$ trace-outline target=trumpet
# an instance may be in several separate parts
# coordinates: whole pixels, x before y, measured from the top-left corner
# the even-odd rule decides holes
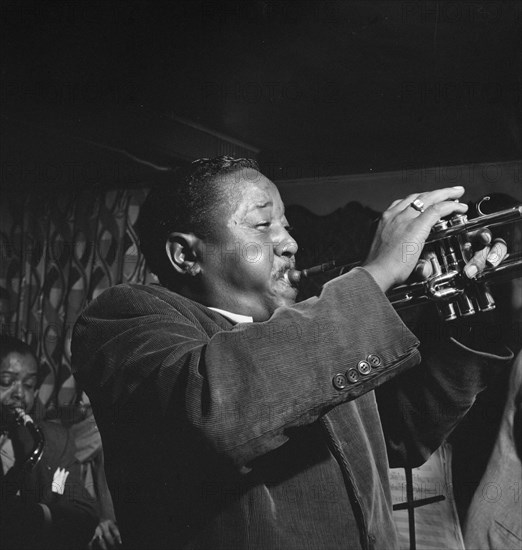
[[[490,290],[490,284],[512,279],[522,276],[522,250],[509,251],[501,264],[488,266],[472,280],[463,275],[463,268],[472,255],[469,245],[471,237],[486,229],[503,227],[522,220],[522,204],[515,207],[484,215],[468,220],[467,215],[457,214],[446,220],[439,220],[432,230],[424,245],[424,250],[432,268],[432,275],[425,280],[408,282],[392,288],[387,293],[387,297],[396,310],[432,302],[436,304],[440,315],[446,321],[450,321],[480,312],[490,311],[495,308],[495,301]],[[291,284],[296,285],[304,278],[322,276],[328,280],[339,276],[362,264],[360,261],[345,263],[333,260],[301,270],[291,269],[286,276]]]

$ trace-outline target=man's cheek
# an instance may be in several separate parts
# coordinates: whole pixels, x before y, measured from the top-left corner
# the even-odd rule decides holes
[[[242,248],[240,243],[227,243],[211,251],[213,255],[217,256],[217,263],[222,266],[222,268],[232,267],[240,265],[243,260]]]
[[[260,264],[271,261],[267,252],[266,245],[261,243],[253,242],[249,242],[242,245],[240,250],[241,258],[250,264]]]
[[[27,406],[27,411],[31,411],[34,405],[37,394],[36,392],[30,392],[25,396],[26,408]]]

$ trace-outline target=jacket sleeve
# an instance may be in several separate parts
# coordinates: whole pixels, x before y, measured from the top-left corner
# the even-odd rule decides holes
[[[406,375],[400,375],[377,390],[377,399],[391,467],[418,466],[425,462],[449,435],[473,404],[478,393],[485,389],[491,376],[500,368],[508,368],[513,358],[512,352],[498,342],[491,346],[481,345],[477,340],[484,331],[484,326],[479,330],[481,321],[474,321],[478,326],[472,327],[467,324],[458,325],[454,324],[443,325],[433,314],[428,313],[414,330],[421,337],[422,363]]]
[[[218,453],[225,455],[241,466],[283,444],[289,429],[310,423],[331,408],[372,389],[362,383],[347,383],[346,372],[373,353],[380,361],[377,378],[382,380],[419,362],[418,341],[401,321],[371,276],[363,269],[357,269],[325,285],[321,296],[289,307],[279,308],[267,322],[238,325],[231,330],[222,330],[210,335],[192,310],[180,303],[176,306],[137,287],[121,286],[108,290],[83,313],[75,327],[72,346],[74,369],[96,407],[97,398],[116,403],[125,403],[149,376],[153,379],[162,411],[184,418],[193,431]]]

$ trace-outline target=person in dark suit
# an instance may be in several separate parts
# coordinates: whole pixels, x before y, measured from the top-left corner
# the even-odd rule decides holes
[[[418,338],[404,325],[384,294],[389,288],[406,280],[416,265],[431,227],[443,216],[467,211],[458,200],[465,191],[460,187],[418,193],[394,202],[383,216],[365,264],[327,283],[319,296],[295,304],[297,291],[290,277],[298,247],[290,232],[277,187],[249,159],[201,159],[150,193],[140,213],[138,226],[142,251],[161,285],[115,285],[91,302],[76,321],[72,343],[73,372],[89,397],[103,441],[107,477],[126,549],[341,549],[398,549],[388,477],[388,464],[416,466],[426,460],[470,407],[494,366],[511,360],[509,351],[472,351],[473,338],[467,330],[460,342],[445,332],[421,358]],[[472,277],[482,269],[490,251],[488,247],[469,261],[464,271]],[[386,387],[378,403],[373,389]]]
[[[4,550],[65,550],[84,549],[92,537],[98,521],[97,505],[84,488],[80,473],[80,465],[74,457],[75,449],[66,429],[58,423],[44,421],[36,425],[29,415],[37,392],[38,368],[36,359],[30,347],[20,340],[7,336],[0,336],[0,396],[1,408],[0,425],[2,430],[0,444],[2,473],[1,488],[0,547]]]

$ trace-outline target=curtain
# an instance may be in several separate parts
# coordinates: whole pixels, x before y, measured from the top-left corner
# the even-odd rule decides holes
[[[47,193],[5,193],[0,208],[0,237],[1,255],[0,278],[2,333],[17,337],[30,344],[40,362],[43,381],[38,395],[36,417],[51,417],[68,410],[72,410],[82,395],[71,374],[70,341],[75,320],[85,305],[108,287],[122,282],[145,283],[153,279],[146,267],[138,248],[135,226],[140,206],[147,194],[147,189],[109,190],[51,191]]]

